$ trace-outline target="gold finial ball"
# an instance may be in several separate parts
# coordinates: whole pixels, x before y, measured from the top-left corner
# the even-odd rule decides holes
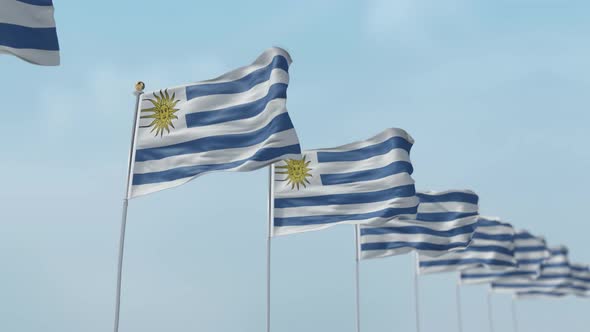
[[[138,92],[140,92],[144,90],[145,86],[144,82],[140,81],[138,81],[135,85],[135,90]]]

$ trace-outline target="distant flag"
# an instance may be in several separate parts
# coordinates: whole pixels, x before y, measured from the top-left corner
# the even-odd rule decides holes
[[[571,272],[567,248],[563,246],[559,246],[550,248],[550,257],[545,260],[541,266],[541,273],[539,277],[533,280],[518,279],[494,282],[492,284],[492,289],[496,292],[506,292],[510,293],[527,292],[555,292],[569,288],[571,282],[570,278]]]
[[[516,268],[516,260],[514,256],[514,229],[510,224],[499,221],[497,218],[479,217],[476,225],[476,229],[471,242],[466,249],[452,252],[438,257],[429,257],[425,255],[419,255],[419,269],[421,273],[430,273],[456,271],[477,267],[486,267],[493,270],[510,270]]]
[[[571,296],[586,297],[590,296],[590,270],[587,265],[575,264],[569,264],[570,273],[564,277],[563,275],[557,275],[545,274],[543,279],[550,280],[554,279],[562,281],[557,286],[544,288],[538,287],[532,287],[532,290],[523,290],[515,292],[518,298],[554,297],[561,297],[571,295]]]
[[[401,254],[414,250],[424,255],[437,256],[445,254],[452,251],[465,249],[471,241],[478,216],[478,197],[474,192],[467,190],[451,190],[440,192],[423,192],[416,194],[420,200],[416,220],[398,220],[389,223],[384,226],[360,226],[360,255],[361,259],[375,258]]]
[[[291,62],[290,56],[284,49],[272,48],[267,50],[251,65],[234,70],[215,79],[149,93],[142,96],[135,160],[130,198],[181,185],[203,174],[218,171],[252,171],[283,159],[300,158],[300,147],[298,138],[286,108],[286,95],[289,78],[288,70]]]
[[[338,224],[382,224],[394,220],[415,218],[418,204],[413,180],[411,176],[413,170],[410,160],[409,153],[414,141],[403,129],[387,129],[373,138],[335,148],[304,151],[302,159],[293,159],[284,161],[275,165],[274,218],[274,235],[282,235],[323,229]]]
[[[28,62],[35,64],[49,66],[59,65],[60,61],[59,48],[54,17],[54,8],[51,0],[0,0],[0,54],[4,53],[14,55]]]
[[[515,234],[514,241],[514,255],[517,262],[517,268],[511,271],[492,271],[484,267],[464,270],[461,274],[461,282],[467,284],[488,283],[494,281],[503,281],[515,279],[522,279],[529,280],[537,278],[541,272],[541,264],[549,257],[550,253],[546,245],[544,238],[535,236],[524,230],[520,230]]]

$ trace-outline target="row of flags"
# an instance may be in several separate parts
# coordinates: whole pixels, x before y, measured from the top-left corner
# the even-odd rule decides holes
[[[410,154],[414,140],[404,129],[390,128],[368,139],[332,148],[303,150],[286,108],[286,100],[291,57],[284,49],[272,48],[263,53],[251,64],[210,80],[144,94],[140,97],[129,199],[183,184],[203,174],[216,171],[250,171],[271,165],[272,191],[270,236],[281,236],[325,229],[336,225],[355,224],[357,228],[359,260],[381,258],[416,251],[419,256],[419,273],[459,272],[462,282],[469,284],[487,283],[495,290],[512,292],[520,296],[590,295],[590,275],[588,267],[569,263],[565,247],[548,247],[544,239],[494,217],[479,215],[479,196],[472,190],[416,191]]]
[[[472,190],[416,191],[410,154],[414,139],[403,129],[389,128],[368,139],[332,148],[302,150],[297,134],[286,107],[289,70],[292,60],[287,51],[275,47],[265,51],[250,65],[234,70],[214,79],[147,93],[139,91],[127,192],[125,199],[120,248],[115,328],[118,332],[124,234],[128,199],[183,185],[203,174],[221,171],[247,172],[269,166],[271,170],[268,267],[270,274],[270,241],[271,237],[321,230],[337,225],[354,224],[357,237],[357,307],[358,303],[358,261],[417,252],[419,273],[459,272],[463,284],[488,284],[493,291],[511,293],[520,298],[537,297],[590,296],[590,266],[570,262],[567,248],[563,246],[549,247],[544,239],[525,230],[518,229],[496,217],[479,215],[479,196]],[[41,65],[59,65],[60,57],[52,0],[0,0],[0,53],[11,54],[31,63]],[[270,328],[269,296],[267,297],[267,332]]]

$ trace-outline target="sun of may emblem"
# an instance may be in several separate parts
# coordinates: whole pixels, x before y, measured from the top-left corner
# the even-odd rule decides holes
[[[142,127],[145,128],[153,127],[151,132],[155,132],[155,136],[163,136],[164,132],[170,133],[170,127],[175,128],[172,120],[179,119],[175,114],[179,109],[174,108],[179,101],[180,100],[175,100],[175,93],[173,93],[171,97],[166,89],[163,94],[160,90],[160,94],[154,93],[154,99],[145,99],[152,103],[153,107],[141,110],[141,112],[152,113],[148,115],[142,115],[141,119],[153,119],[150,124]]]
[[[287,175],[285,179],[278,181],[287,181],[291,185],[291,189],[297,188],[298,191],[301,186],[306,187],[306,184],[311,184],[307,178],[313,175],[309,173],[312,169],[308,167],[311,161],[306,161],[306,156],[304,156],[303,159],[299,160],[290,159],[285,161],[286,165],[276,166],[276,168],[280,170],[275,173]]]

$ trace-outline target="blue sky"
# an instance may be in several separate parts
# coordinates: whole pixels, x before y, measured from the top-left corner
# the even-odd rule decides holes
[[[482,213],[499,216],[517,226],[545,236],[551,244],[567,244],[573,261],[590,262],[587,237],[590,229],[585,217],[590,164],[588,94],[590,83],[589,9],[587,1],[529,0],[504,1],[428,0],[196,2],[192,1],[92,1],[54,0],[62,54],[62,67],[40,68],[7,56],[0,57],[0,89],[2,97],[2,134],[0,250],[0,330],[24,332],[51,331],[74,332],[110,331],[113,319],[118,233],[134,100],[132,93],[135,81],[144,80],[148,91],[210,78],[252,61],[265,49],[274,45],[288,49],[293,58],[288,106],[304,148],[330,147],[373,136],[385,127],[404,127],[416,140],[412,153],[418,189],[470,188],[480,193]],[[221,173],[208,175],[181,187],[133,200],[130,204],[120,331],[259,331],[264,329],[266,208],[267,172],[263,170],[251,173]],[[273,242],[273,331],[354,331],[354,253],[353,228],[344,226],[318,232],[280,238]],[[361,279],[363,332],[413,330],[412,255],[362,262]],[[521,331],[552,332],[565,327],[570,331],[583,331],[589,323],[590,302],[572,298],[555,301],[524,301],[518,304]],[[421,277],[423,331],[456,331],[454,304],[456,274]],[[486,329],[485,287],[470,286],[463,289],[465,331]],[[510,330],[509,296],[494,296],[496,330]]]

